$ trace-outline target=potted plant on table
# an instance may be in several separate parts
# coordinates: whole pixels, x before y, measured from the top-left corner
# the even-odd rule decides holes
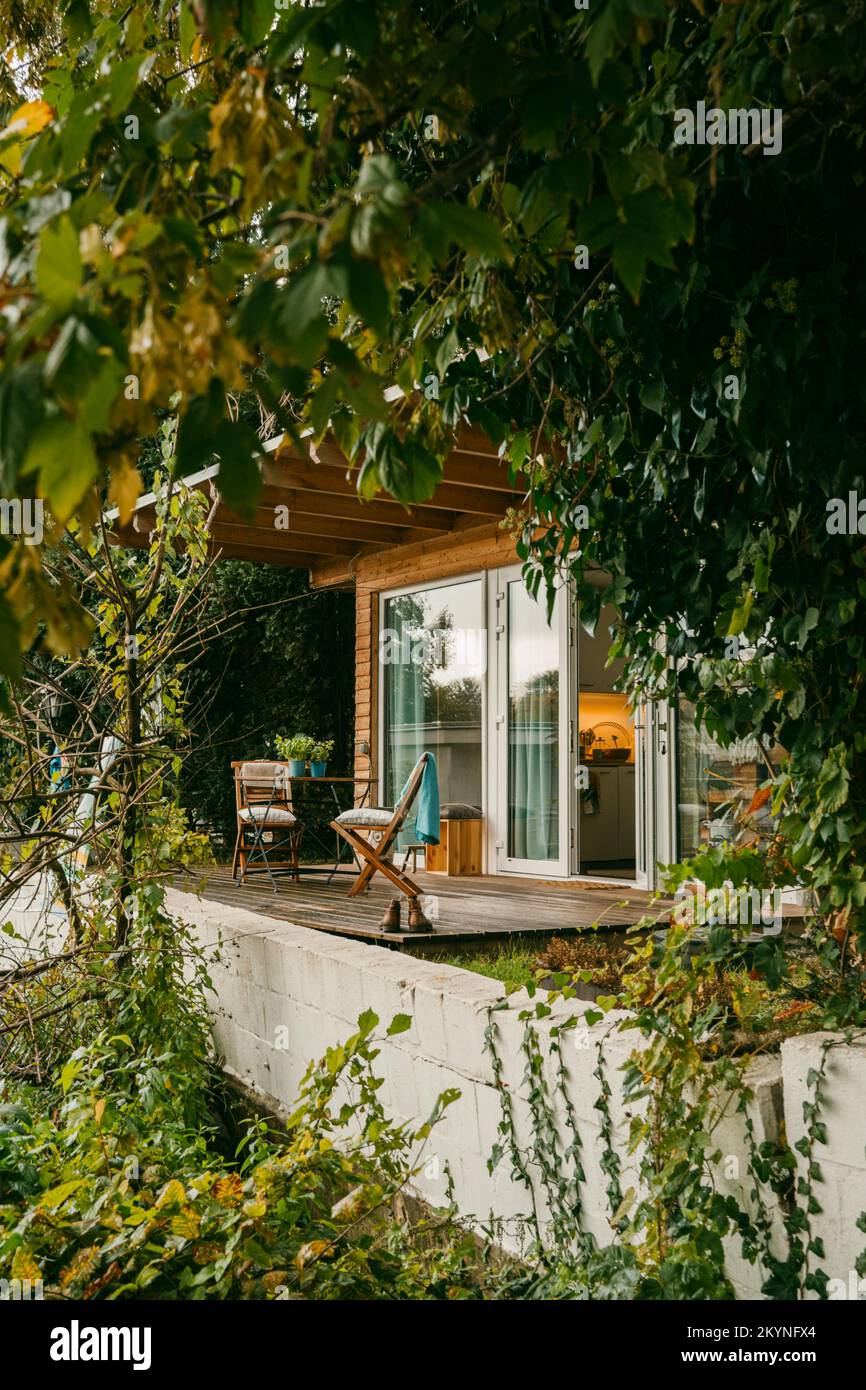
[[[328,761],[333,754],[334,746],[334,739],[316,741],[310,752],[310,771],[312,777],[325,777]]]
[[[275,747],[278,755],[289,763],[289,774],[293,777],[302,777],[306,775],[306,763],[316,745],[314,739],[307,735],[297,734],[293,736],[277,736],[275,740]]]

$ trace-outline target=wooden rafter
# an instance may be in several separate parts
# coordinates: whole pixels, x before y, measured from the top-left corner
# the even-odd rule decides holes
[[[404,545],[432,543],[472,527],[490,525],[502,519],[510,507],[520,506],[524,495],[522,480],[513,483],[491,444],[478,430],[464,429],[457,448],[445,462],[443,479],[430,499],[409,508],[384,493],[366,502],[357,493],[357,476],[332,438],[315,445],[307,437],[295,442],[284,435],[267,442],[261,468],[263,485],[256,511],[248,518],[232,512],[221,502],[212,525],[212,551],[230,557],[311,568],[327,582],[347,582],[358,557]],[[151,494],[139,500],[131,525],[114,529],[118,543],[144,547],[155,522],[155,498]],[[218,464],[186,479],[187,484],[212,494],[219,487]]]

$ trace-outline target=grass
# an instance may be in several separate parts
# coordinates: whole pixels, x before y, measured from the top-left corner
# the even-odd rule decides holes
[[[537,967],[537,951],[510,944],[499,946],[497,954],[483,953],[465,954],[453,952],[435,957],[442,963],[466,969],[516,988],[524,987],[533,981]]]
[[[813,1030],[820,1019],[821,982],[817,959],[805,944],[790,943],[788,969],[780,987],[772,988],[744,962],[727,968],[719,979],[702,981],[695,990],[696,1005],[704,1009],[714,1001],[721,1012],[720,1024],[726,1035],[728,1048],[735,1052],[775,1046],[784,1038],[800,1032]],[[532,946],[510,943],[472,953],[445,952],[435,958],[500,982],[510,991],[530,985],[540,974],[573,973],[584,978],[591,972],[592,981],[613,994],[619,993],[623,965],[629,952],[622,934],[587,934]]]

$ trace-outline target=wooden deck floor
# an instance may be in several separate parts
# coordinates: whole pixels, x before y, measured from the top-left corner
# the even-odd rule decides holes
[[[427,914],[435,920],[433,933],[384,933],[378,924],[395,891],[378,879],[369,891],[354,899],[346,897],[352,878],[346,877],[327,883],[326,878],[302,874],[300,884],[280,877],[276,894],[262,877],[238,887],[232,881],[230,867],[218,867],[174,883],[177,889],[200,892],[203,897],[297,924],[391,947],[427,951],[485,941],[491,942],[521,936],[572,935],[598,921],[605,926],[623,928],[638,921],[645,913],[660,911],[664,901],[638,889],[496,877],[453,878],[419,871],[413,876],[436,901]]]

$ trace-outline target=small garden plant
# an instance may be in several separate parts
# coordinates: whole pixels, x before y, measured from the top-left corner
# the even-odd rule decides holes
[[[275,749],[280,757],[288,761],[306,761],[310,759],[316,746],[315,740],[309,735],[297,733],[291,736],[277,735],[274,741]]]

